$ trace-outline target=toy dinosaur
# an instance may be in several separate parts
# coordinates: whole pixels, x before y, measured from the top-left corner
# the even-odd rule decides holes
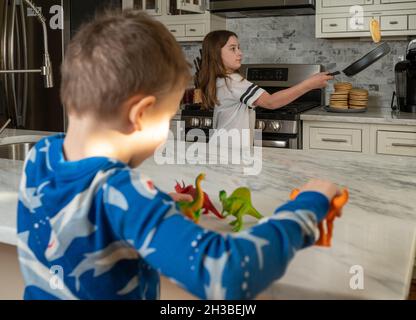
[[[191,202],[183,201],[178,202],[177,204],[182,213],[183,213],[197,224],[199,221],[200,216],[204,201],[204,194],[201,188],[201,183],[204,178],[205,178],[205,174],[201,174],[199,175],[198,175],[195,181],[196,189],[196,193]]]
[[[219,196],[221,202],[223,207],[223,216],[225,217],[229,215],[233,215],[237,219],[229,224],[234,227],[233,230],[235,232],[240,232],[243,226],[243,215],[249,215],[260,220],[263,216],[253,207],[251,200],[251,194],[248,188],[243,187],[236,189],[228,198],[225,191],[220,191]],[[228,212],[225,215],[224,212]]]
[[[204,192],[203,193],[204,199],[202,208],[203,210],[203,214],[208,214],[210,211],[215,214],[218,218],[223,219],[225,218],[218,211],[212,203],[208,195]],[[193,185],[185,186],[185,184],[182,180],[182,186],[177,182],[175,189],[176,192],[182,194],[186,194],[190,195],[195,199],[197,196],[197,190]]]
[[[344,205],[348,202],[349,197],[349,193],[347,189],[343,189],[341,195],[337,196],[332,199],[329,211],[327,215],[324,220],[319,223],[318,226],[320,234],[319,238],[315,244],[318,246],[331,247],[331,243],[333,232],[333,227],[334,221],[337,217],[341,217],[342,213],[342,209]],[[292,191],[290,198],[293,200],[297,197],[299,193],[299,188]]]

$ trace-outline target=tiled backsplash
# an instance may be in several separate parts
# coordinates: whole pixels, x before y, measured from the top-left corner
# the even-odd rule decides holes
[[[315,16],[296,16],[294,17],[280,17],[258,18],[227,19],[227,29],[233,31],[238,35],[244,56],[243,63],[320,63],[329,71],[341,70],[377,46],[369,39],[362,40],[358,38],[352,39],[315,39]],[[391,48],[391,53],[352,78],[342,75],[336,77],[336,81],[347,81],[352,82],[354,86],[368,89],[370,93],[370,106],[389,108],[392,94],[395,86],[394,73],[394,65],[404,56],[408,41],[402,40],[393,41],[386,38]],[[201,43],[192,44],[188,43],[182,45],[186,55],[190,62],[199,54]],[[327,89],[328,93],[334,90],[330,84]]]

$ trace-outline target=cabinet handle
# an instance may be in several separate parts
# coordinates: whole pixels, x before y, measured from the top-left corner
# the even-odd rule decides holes
[[[346,143],[349,141],[345,139],[336,139],[326,138],[322,138],[321,141],[326,142],[331,142],[342,143]]]
[[[335,24],[333,23],[328,25],[331,27],[335,27],[339,25],[337,24]]]
[[[170,32],[174,33],[178,31],[174,29],[172,29],[171,28]]]
[[[395,147],[416,147],[416,144],[412,144],[400,143],[392,143],[392,146]]]
[[[192,31],[190,32],[196,32],[196,29],[192,28],[188,30]]]
[[[398,21],[390,21],[389,24],[394,25],[398,24]]]

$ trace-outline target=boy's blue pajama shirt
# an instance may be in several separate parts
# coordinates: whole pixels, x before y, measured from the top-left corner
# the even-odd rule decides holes
[[[43,139],[32,149],[26,161],[20,187],[18,210],[18,248],[20,265],[25,281],[25,299],[159,299],[160,273],[196,296],[205,299],[251,299],[284,274],[288,264],[297,250],[313,245],[317,235],[317,223],[323,219],[329,208],[329,202],[325,196],[316,192],[306,192],[277,209],[274,215],[262,220],[258,225],[240,233],[224,235],[204,229],[181,214],[171,197],[155,187],[151,180],[117,160],[101,157],[91,158],[73,162],[66,161],[63,152],[64,134]]]

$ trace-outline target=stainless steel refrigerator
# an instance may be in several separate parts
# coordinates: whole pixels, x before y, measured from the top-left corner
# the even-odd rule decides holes
[[[121,8],[121,0],[31,0],[35,7],[40,8],[46,22],[48,38],[49,54],[52,66],[54,84],[53,88],[45,88],[44,80],[40,74],[34,73],[28,73],[0,75],[0,127],[7,119],[12,118],[12,126],[26,129],[50,131],[64,131],[66,127],[65,111],[60,101],[59,89],[61,80],[60,69],[64,54],[66,45],[82,23],[92,19],[97,10],[101,10],[105,8]],[[0,70],[11,69],[39,69],[44,62],[43,33],[41,24],[28,8],[24,0],[0,0]],[[56,6],[61,6],[63,14],[61,18],[63,22],[61,28],[53,28],[51,22],[56,22]]]
[[[33,4],[44,14],[47,30],[47,40],[54,84],[52,88],[45,88],[44,77],[39,73],[26,73],[0,74],[0,117],[4,119],[12,118],[12,127],[36,130],[59,131],[64,130],[64,112],[60,102],[59,94],[60,80],[60,67],[63,57],[65,38],[65,28],[59,27],[52,28],[51,19],[55,16],[54,22],[56,22],[56,6],[63,6],[63,0],[32,0]],[[0,0],[0,70],[33,70],[40,69],[44,64],[44,38],[42,25],[24,0]]]

